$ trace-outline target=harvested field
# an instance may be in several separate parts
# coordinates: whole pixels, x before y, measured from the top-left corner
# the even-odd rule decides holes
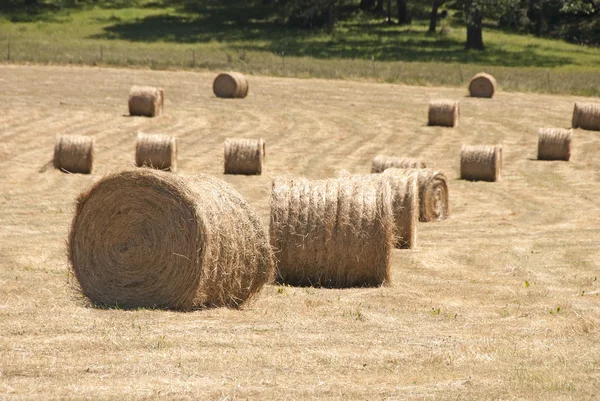
[[[243,101],[222,101],[211,92],[214,73],[171,72],[65,67],[17,66],[0,66],[0,364],[0,399],[215,399],[478,399],[516,399],[539,400],[596,399],[600,393],[600,135],[593,131],[574,129],[570,163],[537,161],[537,137],[523,127],[570,127],[574,101],[590,102],[583,97],[496,92],[492,102],[465,96],[465,88],[412,87],[364,82],[287,79],[252,76],[252,93]],[[72,288],[75,279],[68,276],[65,242],[78,194],[103,175],[132,165],[137,131],[177,136],[179,145],[178,172],[215,175],[235,186],[268,226],[271,178],[282,173],[316,179],[338,177],[340,170],[369,174],[373,157],[384,153],[424,159],[448,177],[451,211],[449,219],[433,224],[419,224],[416,250],[392,250],[391,287],[351,289],[318,289],[268,285],[242,310],[212,309],[189,313],[142,309],[138,310],[98,309],[87,306]],[[223,175],[223,142],[227,138],[263,138],[269,147],[268,171],[258,176]],[[462,143],[503,145],[502,181],[492,183],[459,180],[460,150]],[[96,136],[93,174],[68,174],[49,168],[56,134]],[[129,117],[124,96],[132,85],[150,83],[167,91],[164,115],[155,118]],[[461,100],[461,124],[453,129],[425,126],[429,100],[441,98]]]

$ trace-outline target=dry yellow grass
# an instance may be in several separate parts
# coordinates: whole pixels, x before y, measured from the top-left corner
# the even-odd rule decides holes
[[[600,392],[600,137],[593,131],[575,130],[571,163],[536,162],[536,135],[522,135],[525,126],[569,127],[574,102],[585,98],[497,92],[492,103],[464,97],[464,88],[428,88],[340,81],[283,79],[252,77],[253,93],[243,102],[223,102],[212,95],[212,73],[171,72],[61,67],[18,67],[1,65],[0,80],[0,252],[0,399],[314,399],[502,399],[553,400],[594,399]],[[150,310],[102,310],[87,307],[68,285],[65,241],[77,194],[103,174],[130,166],[137,131],[167,132],[180,140],[179,170],[184,173],[200,172],[219,176],[235,186],[268,224],[270,179],[281,172],[317,179],[336,176],[341,169],[368,174],[373,157],[386,151],[436,161],[432,167],[445,173],[450,181],[451,218],[436,224],[420,224],[418,249],[392,251],[392,287],[338,290],[268,286],[243,310],[216,309],[191,313]],[[52,169],[38,172],[52,153],[55,132],[96,136],[95,162],[93,175],[68,175]],[[242,135],[264,138],[270,148],[268,173],[260,176],[226,176],[222,175],[223,140]],[[496,183],[458,181],[461,143],[503,143],[503,180]],[[151,81],[168,91],[164,116],[158,119],[128,118],[121,88]],[[425,126],[423,119],[430,98],[461,98],[461,124],[455,129]]]

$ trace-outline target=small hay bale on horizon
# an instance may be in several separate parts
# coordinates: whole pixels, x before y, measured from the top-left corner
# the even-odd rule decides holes
[[[571,152],[571,146],[572,130],[568,129],[546,128],[540,128],[538,131],[538,160],[560,160],[569,161]]]
[[[161,170],[167,170],[175,173],[177,169],[177,158],[178,150],[176,137],[158,134],[145,134],[140,132],[137,137],[136,148],[136,165],[139,167],[149,167]]]
[[[460,109],[460,105],[458,101],[446,100],[434,100],[429,102],[428,119],[428,126],[436,126],[455,127],[459,125]]]
[[[224,145],[224,174],[260,175],[263,171],[266,154],[265,142],[262,138],[258,139],[226,138]]]
[[[75,135],[56,135],[53,159],[53,167],[64,172],[71,173],[89,174],[92,172],[94,157],[94,150],[95,138]]]
[[[461,164],[460,169],[461,179],[475,181],[488,181],[492,182],[499,181],[501,177],[502,163],[502,147],[498,145],[491,146],[487,145],[462,145],[461,150]]]
[[[374,158],[372,162],[371,173],[380,173],[390,168],[399,168],[403,169],[410,168],[425,168],[427,167],[426,163],[419,159],[407,157],[398,157],[379,155]]]
[[[573,114],[572,119],[572,128],[579,128],[587,130],[600,131],[600,104],[590,103],[586,103],[576,102],[574,106]]]
[[[229,72],[218,74],[213,83],[213,91],[216,96],[220,98],[244,98],[247,96],[249,89],[248,79],[242,73],[236,72]]]
[[[497,84],[496,79],[491,75],[483,72],[475,75],[471,80],[469,84],[469,92],[471,97],[486,98],[492,98],[495,93]]]
[[[146,86],[132,86],[130,90],[128,104],[130,116],[136,116],[155,117],[163,114],[164,102],[164,92],[162,88],[158,88]]]

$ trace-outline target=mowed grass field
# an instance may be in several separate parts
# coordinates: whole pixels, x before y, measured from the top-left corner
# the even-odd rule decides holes
[[[217,100],[211,90],[215,73],[1,65],[0,74],[0,324],[0,399],[207,399],[224,400],[247,399],[468,399],[587,400],[600,398],[600,133],[574,129],[571,162],[536,162],[538,127],[570,127],[573,103],[590,98],[499,92],[493,100],[468,98],[466,89],[249,76],[250,92],[246,100]],[[423,158],[449,177],[451,217],[441,223],[419,223],[417,249],[392,251],[392,282],[385,287],[336,290],[270,285],[241,310],[215,309],[186,313],[158,310],[97,309],[80,298],[67,266],[66,241],[77,195],[107,173],[132,166],[137,131],[172,134],[179,138],[179,173],[216,175],[237,187],[268,226],[271,177],[284,174],[320,179],[336,176],[343,170],[368,174],[372,158],[379,153]],[[92,175],[68,175],[51,169],[54,139],[59,133],[96,136],[95,168]],[[264,138],[267,145],[266,173],[254,177],[223,176],[223,143],[226,137]],[[503,179],[496,183],[459,181],[460,144],[498,144],[503,144]],[[127,95],[131,84],[157,85],[165,89],[165,115],[152,119],[128,116]],[[458,128],[426,127],[428,101],[439,97],[461,101],[461,120]]]

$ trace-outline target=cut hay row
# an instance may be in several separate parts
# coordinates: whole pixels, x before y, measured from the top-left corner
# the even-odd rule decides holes
[[[224,149],[224,174],[231,174],[259,175],[262,173],[264,161],[266,154],[265,142],[261,139],[243,139],[237,138],[233,139],[229,138],[225,140]]]
[[[244,98],[248,95],[249,87],[246,77],[242,74],[237,72],[230,72],[228,73],[220,73],[215,79],[213,83],[213,91],[216,96],[220,98]]]
[[[56,136],[53,159],[53,164],[55,168],[68,173],[76,173],[89,174],[92,172],[94,155],[94,137],[90,137],[70,135]]]
[[[164,104],[164,92],[162,88],[158,88],[146,86],[133,86],[130,91],[128,104],[130,116],[140,116],[153,117],[162,115]]]
[[[426,164],[421,160],[415,158],[403,157],[396,157],[379,155],[374,158],[372,162],[371,173],[380,173],[390,168],[427,168]]]
[[[429,103],[428,118],[428,126],[438,126],[455,127],[459,125],[460,106],[458,101],[446,100],[434,100]]]
[[[495,79],[492,75],[485,73],[477,73],[471,80],[469,84],[469,92],[471,97],[488,98],[492,98],[496,90],[497,83]]]
[[[272,279],[273,259],[266,232],[259,218],[236,190],[222,181],[208,176],[183,177],[145,168],[122,172],[105,177],[79,196],[68,242],[69,261],[83,293],[95,304],[130,308],[141,307],[153,307],[186,310],[215,306],[238,307]]]
[[[572,128],[583,128],[581,129],[600,131],[600,104],[589,103],[585,103],[575,102],[574,109],[572,119]]]
[[[136,165],[139,167],[150,167],[161,170],[167,170],[175,173],[177,167],[177,139],[171,136],[156,134],[148,134],[138,133],[136,147]]]
[[[460,169],[461,175],[461,179],[476,181],[497,181],[501,179],[502,159],[502,147],[498,145],[494,146],[478,145],[463,145],[461,149],[461,165]]]
[[[571,149],[571,143],[572,131],[568,129],[545,128],[547,129],[538,129],[538,160],[562,160],[567,161],[570,159]]]

